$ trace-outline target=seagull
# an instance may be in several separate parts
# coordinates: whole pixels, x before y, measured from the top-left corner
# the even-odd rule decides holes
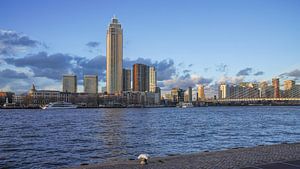
[[[140,159],[140,164],[142,164],[143,165],[148,163],[148,159],[150,158],[149,154],[140,154],[138,157],[139,161]]]

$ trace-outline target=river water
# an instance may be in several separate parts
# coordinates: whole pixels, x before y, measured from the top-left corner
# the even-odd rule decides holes
[[[8,110],[0,109],[0,168],[56,168],[77,166],[83,163],[98,163],[108,161],[134,159],[141,153],[147,153],[151,156],[165,156],[177,154],[185,154],[195,152],[220,150],[237,147],[248,147],[265,144],[273,144],[285,142],[300,142],[300,107],[250,107],[202,107],[182,109],[178,108],[101,109],[80,109],[58,110]]]

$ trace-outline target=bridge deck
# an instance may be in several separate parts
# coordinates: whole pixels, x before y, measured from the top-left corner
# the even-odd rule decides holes
[[[224,99],[210,100],[206,102],[244,102],[259,101],[300,101],[300,98],[240,98],[238,99]]]

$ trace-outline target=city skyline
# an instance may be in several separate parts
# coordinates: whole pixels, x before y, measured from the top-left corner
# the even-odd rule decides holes
[[[270,84],[273,77],[277,77],[295,80],[299,82],[300,75],[299,48],[298,40],[300,35],[295,28],[299,27],[300,12],[296,10],[298,1],[264,1],[244,2],[232,1],[215,3],[201,2],[193,2],[195,6],[205,10],[199,13],[193,6],[176,2],[172,4],[160,2],[162,6],[157,13],[161,13],[164,9],[171,13],[159,17],[154,13],[153,18],[149,17],[150,9],[139,3],[131,3],[147,11],[139,16],[132,16],[133,12],[124,13],[121,2],[116,3],[117,12],[110,7],[92,17],[86,14],[75,20],[69,20],[69,16],[65,16],[59,19],[57,15],[50,16],[43,13],[44,18],[54,25],[61,25],[60,29],[48,30],[37,24],[45,22],[36,14],[41,10],[37,8],[25,16],[19,14],[24,10],[33,8],[27,4],[2,1],[1,6],[0,19],[3,20],[0,32],[0,61],[1,67],[0,71],[1,79],[0,90],[27,91],[33,82],[41,89],[61,89],[61,78],[63,74],[75,73],[78,77],[78,90],[83,92],[83,75],[90,74],[99,75],[99,88],[105,86],[105,34],[109,21],[114,13],[120,19],[124,30],[124,68],[131,68],[135,62],[157,67],[158,86],[165,90],[169,90],[174,87],[186,88],[200,84],[213,87],[223,81],[235,83],[243,81],[260,81],[267,80]],[[80,24],[84,31],[79,34],[79,30],[62,23],[66,19],[68,24]],[[92,6],[76,1],[71,3],[75,10],[81,5],[87,8]],[[242,9],[257,10],[257,14],[250,16]],[[30,24],[24,24],[20,22],[23,18],[31,16]],[[65,13],[61,9],[70,3],[64,0],[59,8],[59,13]],[[104,9],[99,3],[93,1],[95,8],[91,8],[91,13],[97,8]],[[54,9],[53,2],[47,1],[48,9]],[[181,9],[180,17],[171,9]],[[40,3],[36,3],[35,7],[46,8]],[[193,25],[195,29],[187,29],[187,25]],[[79,37],[70,37],[77,33]],[[30,5],[38,1],[30,1]],[[169,25],[173,25],[177,21],[171,30]],[[10,9],[10,16],[6,9]],[[93,24],[86,23],[86,19]],[[187,15],[184,11],[190,11]],[[239,17],[234,15],[240,13]],[[231,5],[233,10],[229,10]],[[75,15],[72,11],[70,15]],[[188,36],[183,36],[184,32]],[[217,10],[221,11],[212,13]],[[37,25],[36,29],[33,25]]]

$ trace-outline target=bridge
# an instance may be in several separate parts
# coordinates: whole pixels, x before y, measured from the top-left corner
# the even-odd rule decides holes
[[[211,100],[214,102],[246,102],[261,101],[300,101],[300,98],[232,98],[234,99],[229,98],[227,99],[221,99]]]
[[[208,105],[248,105],[252,104],[267,105],[300,105],[300,98],[296,97],[298,98],[234,98],[222,99],[218,99],[212,100],[214,99],[208,100],[203,100],[197,103]]]

